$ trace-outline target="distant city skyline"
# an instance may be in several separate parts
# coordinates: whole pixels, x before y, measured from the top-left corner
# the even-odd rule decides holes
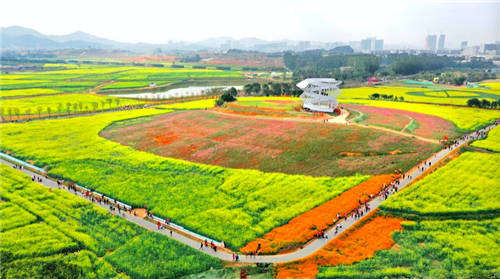
[[[460,48],[461,41],[467,41],[469,45],[500,41],[500,1],[415,1],[411,0],[393,1],[380,1],[375,5],[370,1],[351,1],[346,3],[335,1],[308,1],[290,0],[241,2],[226,0],[202,1],[185,0],[181,2],[131,1],[99,1],[91,0],[79,3],[58,0],[36,1],[19,0],[3,3],[4,10],[16,12],[6,13],[0,17],[0,27],[18,25],[35,29],[45,34],[58,35],[81,31],[109,39],[126,42],[165,43],[172,40],[179,41],[198,41],[212,37],[231,37],[237,39],[247,37],[254,37],[270,41],[288,40],[305,41],[336,42],[360,41],[366,38],[375,37],[383,40],[384,49],[394,46],[398,48],[424,48],[425,37],[430,34],[446,34],[444,48]]]

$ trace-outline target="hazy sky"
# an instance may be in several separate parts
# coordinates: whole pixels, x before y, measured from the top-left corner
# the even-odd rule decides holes
[[[121,41],[136,42],[164,43],[170,40],[185,40],[192,41],[201,40],[209,37],[230,36],[235,38],[254,37],[270,40],[290,39],[295,40],[340,41],[358,40],[368,36],[376,36],[384,39],[386,43],[406,44],[419,47],[423,46],[426,33],[445,33],[447,37],[446,47],[457,47],[460,41],[466,40],[473,43],[500,41],[500,1],[474,1],[388,0],[366,1],[344,0],[244,0],[178,0],[174,1],[130,0],[77,0],[73,1],[63,0],[16,0],[3,2],[0,26],[19,25],[32,28],[47,34],[64,34],[79,30],[99,36]]]

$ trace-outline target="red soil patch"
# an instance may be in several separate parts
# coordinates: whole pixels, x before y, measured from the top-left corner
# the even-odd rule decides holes
[[[325,230],[337,221],[337,213],[344,216],[360,206],[359,202],[365,202],[369,200],[371,195],[375,195],[379,193],[383,187],[383,184],[388,184],[398,176],[388,174],[375,176],[360,184],[346,191],[340,195],[315,208],[312,209],[294,218],[284,225],[273,229],[272,231],[257,239],[249,243],[239,251],[243,252],[251,252],[256,251],[259,243],[261,244],[261,248],[260,253],[267,254],[285,251],[296,248],[314,238],[314,236],[318,231]]]
[[[374,216],[373,213],[362,224],[350,229],[331,241],[323,248],[305,259],[287,264],[278,265],[277,270],[278,272],[277,279],[300,278],[314,278],[318,271],[317,266],[330,266],[342,264],[351,264],[374,256],[375,252],[379,250],[391,248],[394,244],[391,234],[395,231],[402,230],[401,223],[403,219],[397,218]]]
[[[439,146],[407,137],[397,135],[383,131],[350,126],[256,118],[216,113],[210,110],[190,111],[179,111],[147,118],[142,123],[132,122],[131,126],[109,126],[100,135],[129,146],[160,155],[202,163],[235,168],[256,169],[269,172],[280,172],[292,174],[304,174],[316,176],[341,176],[359,173],[370,174],[391,173],[396,169],[407,169],[413,166],[417,159],[425,159]],[[363,155],[351,156],[339,155],[340,151]],[[396,149],[402,150],[402,154],[392,155],[388,153]]]
[[[368,115],[368,118],[362,121],[362,123],[381,126],[399,131],[403,129],[406,125],[410,123],[410,118],[415,119],[418,123],[418,127],[412,131],[404,131],[426,138],[441,139],[445,136],[451,138],[455,138],[459,136],[458,132],[452,123],[444,119],[435,116],[413,112],[395,109],[349,104],[343,104],[343,106],[349,109],[362,112],[364,114]]]

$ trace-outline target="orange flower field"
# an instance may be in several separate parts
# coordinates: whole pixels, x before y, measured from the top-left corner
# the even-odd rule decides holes
[[[312,255],[302,260],[277,266],[277,279],[300,278],[314,278],[318,272],[317,267],[322,266],[330,266],[342,264],[351,264],[373,256],[377,250],[388,249],[395,245],[391,235],[395,231],[402,230],[401,223],[404,219],[398,218],[376,216],[375,211],[369,214],[362,223],[350,229],[334,239],[323,248]]]
[[[314,238],[314,234],[322,230],[326,229],[337,221],[337,212],[342,216],[356,209],[359,205],[359,201],[364,202],[368,200],[370,194],[375,195],[381,190],[384,184],[388,184],[398,176],[386,174],[374,176],[366,181],[350,189],[338,196],[325,203],[294,218],[285,225],[275,228],[264,236],[249,243],[244,247],[240,249],[243,252],[251,252],[256,251],[259,242],[261,246],[260,254],[265,254],[288,251],[296,248]]]

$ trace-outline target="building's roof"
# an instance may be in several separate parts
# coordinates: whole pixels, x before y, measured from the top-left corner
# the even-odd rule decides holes
[[[338,81],[332,78],[309,78],[297,83],[297,85],[300,89],[304,90],[305,88],[312,87],[320,89],[334,89],[338,87],[341,83],[341,81]]]

